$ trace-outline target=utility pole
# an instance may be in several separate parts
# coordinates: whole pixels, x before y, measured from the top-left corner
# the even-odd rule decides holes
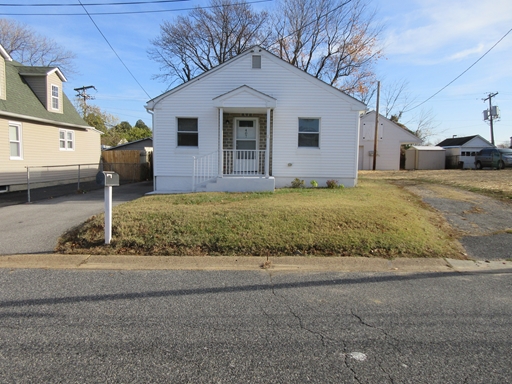
[[[376,168],[376,164],[378,141],[378,137],[379,117],[379,113],[380,93],[380,81],[378,81],[377,85],[377,89],[376,110],[376,115],[375,126],[374,141],[373,162],[373,169],[375,172]]]
[[[95,99],[94,98],[94,97],[86,93],[88,89],[92,89],[96,90],[95,86],[89,85],[91,86],[85,86],[73,89],[77,92],[77,97],[83,99],[83,106],[82,104],[83,113],[82,117],[85,118],[87,106],[87,100]]]
[[[492,101],[492,97],[496,96],[499,93],[497,92],[493,94],[489,93],[488,97],[482,100],[485,101],[489,100],[489,114],[488,114],[490,122],[491,144],[492,143],[493,147],[495,145],[493,127],[493,118]],[[485,112],[484,114],[484,119],[485,117]]]

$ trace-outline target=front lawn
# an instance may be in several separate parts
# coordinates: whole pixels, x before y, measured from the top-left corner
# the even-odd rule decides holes
[[[362,180],[356,188],[334,189],[282,189],[272,193],[207,193],[147,196],[113,209],[113,237],[110,245],[104,245],[104,215],[98,215],[63,236],[56,250],[63,253],[100,254],[177,255],[292,255],[392,257],[461,257],[460,248],[451,231],[444,221],[416,197],[398,187],[381,180]]]

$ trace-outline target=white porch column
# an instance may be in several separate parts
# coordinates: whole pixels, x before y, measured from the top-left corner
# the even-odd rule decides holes
[[[219,151],[218,158],[218,177],[221,178],[223,177],[223,108],[219,108],[219,120],[220,118],[219,127],[219,144],[218,149],[219,147],[218,153]]]
[[[265,163],[265,177],[269,179],[269,170],[270,150],[270,118],[271,114],[270,113],[271,109],[267,107],[267,114],[266,135],[266,142]]]

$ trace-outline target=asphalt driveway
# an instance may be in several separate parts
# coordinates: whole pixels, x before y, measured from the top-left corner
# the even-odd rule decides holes
[[[0,208],[0,217],[0,255],[13,254],[22,254],[53,253],[57,241],[61,234],[84,221],[91,216],[104,212],[104,188],[98,190],[94,190],[84,194],[75,194],[29,203],[5,206]],[[152,182],[145,182],[126,184],[113,188],[113,206],[141,197],[153,190]]]

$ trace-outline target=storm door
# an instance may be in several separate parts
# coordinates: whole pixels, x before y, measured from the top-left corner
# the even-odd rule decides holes
[[[257,119],[237,119],[235,129],[235,147],[236,151],[235,160],[235,173],[252,174],[258,172],[258,144]]]

